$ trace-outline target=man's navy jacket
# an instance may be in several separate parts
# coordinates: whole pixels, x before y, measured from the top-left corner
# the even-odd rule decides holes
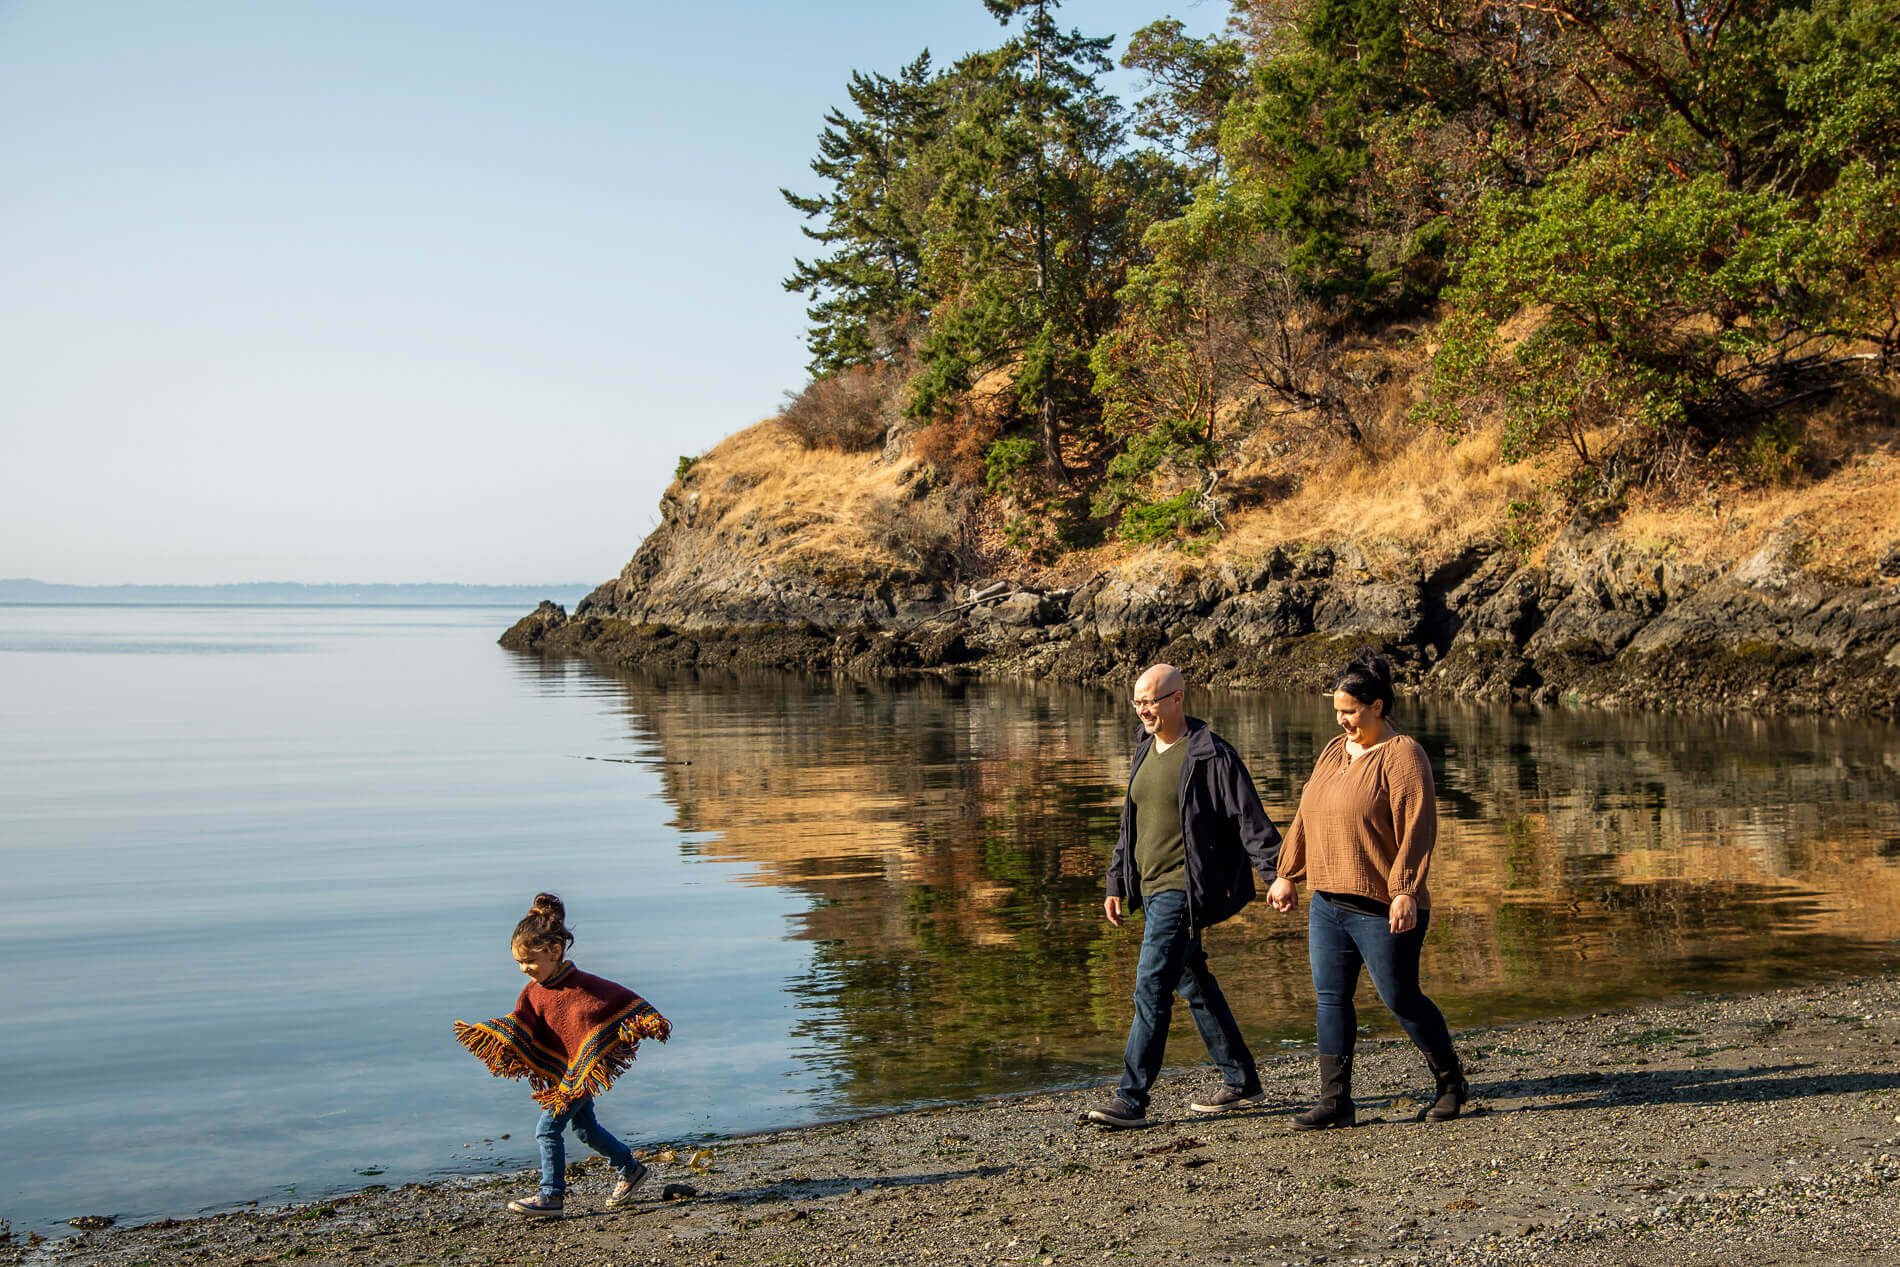
[[[1233,916],[1255,896],[1255,869],[1270,883],[1275,875],[1281,835],[1266,815],[1248,771],[1235,750],[1200,719],[1188,717],[1179,799],[1185,854],[1186,893],[1192,927],[1203,929]],[[1140,878],[1134,862],[1134,804],[1125,794],[1118,840],[1107,876],[1107,895],[1122,898],[1129,911],[1141,906]],[[1129,779],[1151,750],[1154,738],[1140,727]]]

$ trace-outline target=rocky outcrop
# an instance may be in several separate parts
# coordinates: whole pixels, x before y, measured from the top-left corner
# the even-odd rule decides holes
[[[581,602],[571,616],[547,602],[507,632],[502,644],[524,652],[585,654],[619,664],[670,668],[823,670],[868,676],[945,671],[1017,674],[1075,682],[1123,681],[1152,660],[1167,659],[1207,684],[1324,690],[1340,663],[1363,648],[1384,653],[1413,690],[1477,699],[1723,710],[1809,711],[1893,717],[1900,694],[1900,578],[1880,572],[1863,578],[1824,578],[1802,566],[1803,539],[1786,533],[1729,569],[1685,562],[1586,522],[1574,523],[1534,566],[1501,548],[1471,547],[1440,563],[1375,564],[1349,543],[1305,545],[1164,580],[1106,573],[1073,590],[1047,590],[994,581],[960,589],[916,572],[801,574],[718,566],[715,551],[682,566],[677,512],[641,548],[622,573]]]

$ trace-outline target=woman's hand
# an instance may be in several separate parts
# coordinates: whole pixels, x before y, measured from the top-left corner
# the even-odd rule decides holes
[[[1412,895],[1400,894],[1391,901],[1389,913],[1389,930],[1395,935],[1407,932],[1416,926],[1418,921],[1417,904]]]
[[[1294,884],[1283,877],[1277,877],[1268,890],[1267,899],[1270,906],[1278,912],[1285,913],[1292,911],[1297,907],[1297,897]]]

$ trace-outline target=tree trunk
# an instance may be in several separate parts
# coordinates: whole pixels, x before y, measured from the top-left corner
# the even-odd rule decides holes
[[[1053,399],[1046,386],[1042,393],[1041,416],[1041,428],[1045,458],[1054,479],[1065,486],[1069,481],[1069,473],[1061,455],[1059,429]]]

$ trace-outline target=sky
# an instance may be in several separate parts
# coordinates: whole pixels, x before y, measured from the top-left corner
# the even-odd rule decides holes
[[[892,72],[927,47],[939,66],[1006,37],[978,0],[702,0],[684,5],[618,0],[0,0],[0,575],[75,584],[289,581],[523,583],[594,581],[614,575],[649,531],[678,460],[770,415],[805,380],[804,299],[779,284],[809,244],[777,190],[821,191],[808,169],[826,109],[842,105],[851,70]],[[1068,0],[1058,20],[1117,41],[1162,15],[1213,33],[1228,15],[1221,0]],[[1119,72],[1113,90],[1129,101],[1143,81]]]

